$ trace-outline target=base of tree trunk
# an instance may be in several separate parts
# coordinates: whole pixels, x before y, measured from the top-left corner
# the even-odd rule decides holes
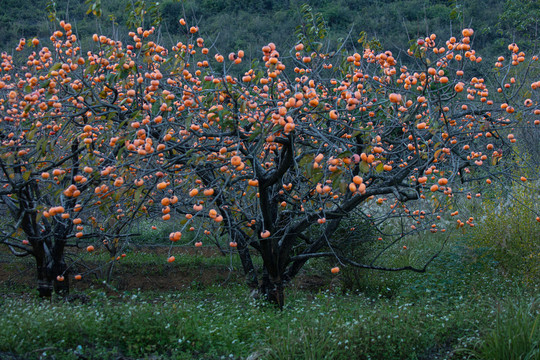
[[[67,296],[69,293],[69,287],[70,285],[68,273],[67,266],[63,260],[63,254],[60,261],[59,260],[53,262],[51,278],[53,286],[55,293],[63,297]],[[64,278],[63,281],[58,281],[56,277],[60,275]]]
[[[44,298],[49,298],[52,296],[53,288],[52,282],[51,282],[44,280],[38,280],[38,283],[37,288],[39,297]]]
[[[53,283],[54,292],[59,295],[63,297],[67,296],[69,293],[69,289],[70,283],[69,285],[69,280],[67,277],[62,281],[54,280]]]
[[[261,288],[261,292],[267,301],[276,306],[282,311],[284,304],[284,290],[283,283],[273,283],[263,284]]]
[[[63,297],[68,296],[70,284],[68,275],[67,266],[63,261],[51,263],[40,266],[44,262],[44,259],[36,259],[38,265],[37,269],[38,285],[37,283],[38,296],[42,298],[51,298],[53,291],[57,294]],[[59,275],[63,277],[62,281],[57,280]]]

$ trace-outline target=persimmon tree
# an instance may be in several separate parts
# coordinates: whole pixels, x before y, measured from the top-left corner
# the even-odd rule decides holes
[[[39,47],[39,42],[36,38],[28,44],[23,39],[16,50],[25,53],[25,47],[30,47],[26,59],[19,55],[20,66],[14,57],[3,53],[0,89],[0,129],[2,138],[0,203],[7,218],[2,220],[1,241],[17,256],[33,256],[36,261],[39,296],[50,296],[53,290],[66,293],[69,289],[70,266],[65,259],[65,246],[87,247],[92,252],[98,245],[104,247],[115,259],[131,222],[143,211],[142,201],[148,192],[142,179],[136,179],[133,174],[139,160],[125,151],[125,133],[134,132],[125,125],[130,111],[128,100],[119,101],[119,91],[128,84],[133,84],[133,69],[123,59],[123,50],[121,44],[102,38],[101,48],[95,53],[82,53],[71,30],[71,25],[61,22],[62,30],[55,31],[51,37],[53,49]],[[75,274],[76,279],[80,279],[82,274]]]
[[[501,161],[501,156],[512,154],[515,127],[538,126],[539,120],[523,120],[539,115],[537,82],[532,82],[529,75],[538,73],[537,56],[526,57],[514,43],[509,48],[509,54],[499,59],[494,71],[482,66],[482,59],[470,46],[473,29],[465,29],[460,35],[441,42],[433,35],[418,40],[408,51],[407,66],[400,64],[390,51],[374,51],[368,46],[357,53],[323,52],[321,43],[308,36],[284,57],[272,43],[262,48],[263,69],[255,66],[245,73],[234,77],[235,66],[244,60],[242,50],[225,57],[206,48],[197,28],[180,21],[193,35],[167,52],[161,46],[146,40],[142,28],[131,34],[137,49],[144,49],[146,63],[152,62],[152,69],[143,76],[151,81],[136,96],[154,104],[143,111],[148,134],[158,142],[161,158],[156,169],[165,179],[155,195],[162,208],[164,220],[170,220],[170,213],[184,215],[177,232],[171,233],[171,241],[178,241],[186,230],[208,235],[221,231],[239,253],[250,285],[261,289],[271,302],[283,305],[283,286],[294,277],[308,260],[315,257],[335,257],[339,263],[371,269],[424,271],[432,256],[423,267],[408,266],[392,268],[372,262],[368,264],[358,263],[339,249],[340,240],[334,236],[342,220],[359,208],[374,227],[395,218],[402,218],[397,236],[402,237],[421,229],[437,232],[446,230],[441,218],[457,194],[469,196],[471,191],[502,176],[518,176],[507,167],[516,160]],[[258,276],[251,260],[250,247],[263,258],[262,278]],[[452,212],[458,227],[474,226],[474,218],[460,219],[458,210]],[[390,245],[397,241],[391,236]]]

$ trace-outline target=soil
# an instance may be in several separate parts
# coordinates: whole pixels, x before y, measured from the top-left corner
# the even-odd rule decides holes
[[[128,263],[124,264],[120,261],[115,264],[111,283],[106,288],[120,291],[137,290],[174,291],[185,287],[202,286],[225,283],[229,281],[242,281],[243,275],[237,270],[231,270],[224,266],[206,265],[197,269],[194,265],[181,265],[173,263],[153,264],[138,264]],[[21,287],[34,287],[36,283],[35,265],[32,258],[17,259],[2,251],[0,255],[0,287],[6,288]],[[85,273],[85,268],[98,269],[86,275],[79,281],[72,279],[70,281],[71,288],[75,290],[81,290],[91,287],[102,286],[107,273],[107,266],[99,268],[99,264],[94,264],[86,262],[73,267],[71,273]],[[171,254],[177,257],[182,254],[201,255],[205,257],[217,257],[220,250],[208,248],[193,249],[185,248],[174,249]],[[152,247],[154,248],[135,249],[135,251],[142,251],[146,253],[163,254],[165,259],[170,248]]]
[[[242,284],[246,281],[241,268],[230,269],[223,265],[206,265],[170,263],[152,264],[136,264],[119,261],[115,263],[113,275],[109,284],[104,284],[107,272],[107,267],[99,267],[99,263],[81,263],[72,268],[72,274],[87,272],[88,268],[97,270],[85,275],[82,280],[77,281],[70,277],[70,288],[73,293],[90,288],[101,288],[110,294],[127,291],[152,291],[161,292],[176,291],[187,288],[202,288],[212,285],[222,285],[236,283]],[[35,289],[36,283],[35,264],[32,257],[21,259],[15,258],[0,248],[0,289]],[[291,285],[298,289],[315,292],[332,285],[326,277],[315,275],[299,275]],[[204,247],[200,248],[188,247],[174,247],[170,254],[178,257],[184,255],[201,255],[208,258],[223,256],[217,247]],[[129,257],[135,252],[151,253],[162,255],[164,259],[169,255],[170,247],[135,247]]]

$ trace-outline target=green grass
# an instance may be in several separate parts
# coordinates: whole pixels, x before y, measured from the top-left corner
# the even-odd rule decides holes
[[[19,354],[26,358],[40,358],[75,359],[79,356],[102,358],[123,356],[138,357],[154,355],[158,358],[197,358],[210,359],[227,357],[244,358],[255,352],[265,359],[348,359],[351,353],[362,359],[434,359],[452,357],[456,349],[471,349],[481,343],[484,330],[498,323],[492,304],[495,300],[490,293],[455,293],[442,298],[434,292],[414,301],[408,296],[398,295],[391,299],[383,297],[370,297],[358,292],[342,295],[328,291],[312,294],[290,290],[286,308],[282,312],[248,297],[243,286],[214,287],[177,293],[125,293],[119,297],[109,297],[98,291],[90,292],[91,303],[87,304],[46,303],[17,297],[1,299],[0,351]]]
[[[483,214],[478,220],[478,225],[473,231],[473,235],[468,243],[470,247],[481,250],[481,256],[494,259],[501,268],[520,275],[524,281],[534,283],[540,281],[540,224],[535,220],[535,215],[540,209],[539,205],[540,196],[534,187],[527,187],[520,184],[515,184],[505,190],[513,195],[511,199],[505,199],[501,194],[502,190],[477,203],[481,210],[476,212]]]
[[[177,257],[173,264],[166,263],[168,249],[152,250],[131,245],[125,249],[127,256],[118,261],[112,286],[104,288],[99,281],[87,289],[73,291],[88,297],[88,304],[77,300],[70,304],[55,298],[51,304],[27,295],[35,290],[19,286],[0,285],[0,358],[14,354],[26,359],[136,358],[172,359],[348,359],[352,357],[362,359],[540,359],[540,304],[537,284],[524,281],[521,273],[501,269],[496,258],[470,246],[472,234],[453,233],[444,249],[425,273],[365,271],[343,267],[338,275],[332,275],[329,270],[336,263],[322,259],[311,261],[295,283],[286,289],[286,305],[283,311],[251,298],[248,289],[242,284],[241,265],[237,254],[220,255],[207,249],[188,250],[174,244],[170,252]],[[423,265],[423,261],[440,248],[446,236],[437,234],[405,239],[377,262],[388,266]],[[156,276],[182,291],[123,291],[115,285],[129,276]],[[90,253],[81,251],[82,261],[88,264],[107,263],[108,255],[101,251]],[[318,290],[302,291],[302,284],[318,278]],[[224,272],[234,275],[228,281],[207,279]],[[188,276],[195,275],[183,283],[170,276]],[[374,243],[370,248],[376,250],[380,244]]]
[[[0,334],[0,350],[37,358],[45,353],[56,358],[77,359],[77,353],[90,357],[119,356],[139,357],[157,353],[165,358],[218,358],[222,356],[245,357],[258,351],[262,358],[289,359],[307,358],[314,359],[344,359],[353,352],[366,359],[385,359],[426,358],[427,354],[444,352],[445,343],[467,347],[470,341],[478,339],[478,327],[490,318],[489,307],[473,306],[473,299],[468,298],[455,302],[455,297],[443,303],[438,298],[426,297],[422,302],[410,303],[400,299],[371,298],[361,294],[338,295],[326,291],[313,296],[301,293],[291,294],[285,311],[281,312],[248,299],[242,287],[212,288],[175,294],[130,294],[114,299],[96,293],[92,294],[92,303],[83,305],[40,303],[34,300],[2,299],[2,316]]]
[[[202,250],[199,253],[196,249],[194,254],[188,254],[182,253],[182,249],[173,247],[170,252],[174,255],[176,260],[172,265],[177,266],[190,267],[227,266],[240,267],[241,263],[237,255],[232,254],[209,256],[203,255]],[[124,266],[162,265],[167,263],[168,253],[168,247],[162,248],[162,252],[152,252],[148,249],[139,249],[131,247],[125,253],[127,256],[118,260],[119,265]],[[80,260],[92,262],[101,263],[111,260],[109,254],[104,251],[97,253],[84,253],[80,256]]]
[[[90,299],[89,303],[42,302],[12,289],[1,289],[11,294],[0,299],[0,354],[17,354],[24,358],[51,358],[58,359],[140,357],[184,359],[254,358],[259,359],[348,359],[353,355],[361,359],[428,359],[497,358],[489,349],[508,356],[505,338],[523,329],[520,345],[510,349],[513,354],[529,354],[528,359],[538,359],[538,298],[533,298],[534,288],[522,288],[519,281],[501,273],[486,260],[478,261],[457,240],[450,243],[425,275],[407,272],[389,273],[366,271],[353,274],[344,269],[338,276],[327,275],[326,284],[319,292],[300,291],[297,287],[287,288],[286,308],[281,311],[249,297],[247,288],[235,281],[224,286],[189,287],[180,292],[126,291],[110,297],[102,290],[91,289],[83,291]],[[206,258],[196,254],[177,257],[177,266],[189,266],[198,271],[225,264],[222,256]],[[408,242],[411,253],[401,253],[395,263],[417,258],[422,251],[432,250],[441,239],[432,237]],[[155,266],[163,261],[160,254],[140,254],[123,259],[125,266]],[[303,276],[330,273],[323,270],[324,263],[316,263],[307,268]],[[515,313],[507,312],[509,304],[515,303],[521,299]],[[346,277],[357,276],[355,286],[347,286]]]
[[[480,343],[477,351],[471,352],[476,356],[483,359],[504,360],[525,360],[540,359],[540,298],[529,298],[525,297],[525,299],[516,299],[518,302],[505,302],[498,310],[494,328],[490,331]]]

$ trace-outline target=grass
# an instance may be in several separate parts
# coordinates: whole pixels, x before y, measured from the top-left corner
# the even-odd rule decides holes
[[[497,322],[497,316],[490,304],[494,301],[493,294],[486,293],[476,294],[456,293],[443,299],[432,293],[414,301],[411,297],[398,295],[393,298],[369,297],[362,293],[339,294],[335,292],[324,291],[314,294],[297,291],[289,292],[287,308],[282,312],[249,298],[243,286],[234,285],[226,287],[210,287],[200,290],[189,290],[181,293],[127,292],[118,297],[110,297],[99,291],[89,292],[91,302],[87,304],[47,303],[18,297],[4,298],[1,303],[0,351],[19,354],[26,358],[50,358],[63,359],[155,356],[155,358],[197,358],[206,359],[254,357],[264,359],[347,359],[352,354],[362,359],[410,359],[467,358],[466,351],[455,354],[455,349],[472,349],[482,340],[482,330]]]
[[[446,351],[443,345],[447,343],[467,346],[479,337],[477,328],[489,317],[488,309],[478,305],[471,308],[472,299],[463,299],[450,309],[449,304],[432,297],[417,303],[409,303],[400,298],[391,299],[366,297],[362,294],[339,295],[331,292],[322,292],[312,296],[296,292],[289,297],[286,311],[280,312],[249,299],[241,287],[211,288],[175,294],[128,293],[114,299],[98,293],[92,294],[91,304],[45,304],[34,300],[6,299],[2,301],[2,326],[0,332],[0,351],[20,354],[26,357],[40,357],[45,353],[56,358],[75,359],[79,354],[88,357],[160,355],[164,358],[201,358],[246,357],[258,351],[261,358],[292,359],[305,358],[314,359],[347,358],[347,354],[355,353],[366,359],[386,359],[423,358]]]
[[[139,277],[155,274],[170,287],[159,290],[129,290],[113,292],[96,284],[73,293],[87,296],[88,302],[75,301],[70,304],[55,298],[51,303],[40,301],[27,294],[34,289],[4,286],[0,300],[0,358],[15,354],[25,359],[136,358],[170,359],[348,359],[352,357],[360,359],[539,359],[540,326],[538,288],[505,271],[501,272],[492,258],[478,256],[478,250],[467,247],[467,236],[454,234],[445,248],[426,273],[358,271],[345,268],[336,276],[329,273],[330,263],[319,259],[308,266],[295,284],[287,289],[286,308],[281,312],[263,302],[252,299],[238,274],[240,265],[237,256],[204,255],[202,251],[178,255],[174,264],[166,264],[162,252],[135,253],[134,248],[119,262],[117,275],[121,278],[145,268]],[[444,238],[437,236],[407,239],[408,250],[399,249],[381,261],[396,265],[410,262],[421,264],[420,259],[438,249]],[[232,265],[233,281],[201,282],[199,276],[217,277]],[[194,273],[197,279],[173,292],[175,277]],[[302,290],[302,283],[315,276],[323,278],[318,290]],[[84,254],[86,261],[102,259],[104,253]]]
[[[540,359],[540,298],[536,297],[534,298],[517,299],[517,303],[511,302],[507,302],[498,310],[494,328],[487,334],[476,351],[471,352],[481,359],[506,360],[525,360]]]

